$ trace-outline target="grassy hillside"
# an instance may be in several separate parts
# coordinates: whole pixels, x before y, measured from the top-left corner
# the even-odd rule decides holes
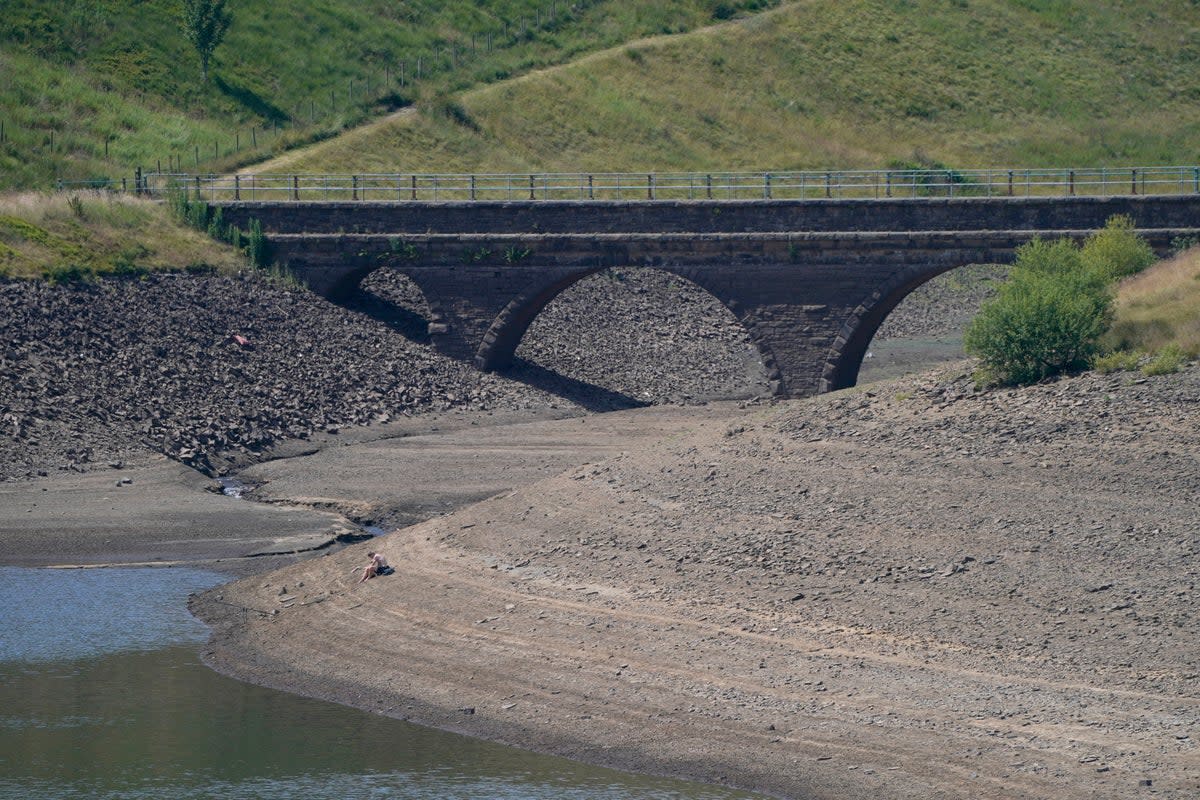
[[[948,164],[955,167],[1174,164],[1200,161],[1200,15],[1193,0],[803,0],[743,19],[686,34],[648,39],[516,79],[462,93],[452,106],[403,117],[289,155],[261,169],[321,171],[687,170],[879,167],[894,163]]]
[[[494,0],[478,3],[446,3],[433,0],[335,0],[284,3],[256,0],[231,2],[235,20],[224,43],[216,51],[211,82],[202,85],[198,58],[182,36],[177,0],[143,0],[135,4],[110,0],[6,0],[0,20],[0,188],[46,186],[56,178],[82,179],[130,173],[137,165],[149,168],[222,169],[325,136],[418,98],[498,80],[645,35],[688,30],[737,13],[770,5],[775,0],[656,0],[645,4],[614,0]],[[419,58],[422,80],[414,81]]]
[[[249,266],[242,253],[176,221],[165,205],[126,196],[98,195],[94,193],[58,194],[23,193],[0,196],[0,278],[42,277],[54,280],[70,280],[93,275],[134,274],[150,271],[216,270],[227,273]]]

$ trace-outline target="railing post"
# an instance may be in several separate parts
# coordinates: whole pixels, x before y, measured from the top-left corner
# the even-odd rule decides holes
[[[415,202],[418,198],[417,185],[417,177],[415,173],[411,177],[411,200]]]
[[[771,174],[767,172],[764,176],[764,199],[771,199]]]
[[[476,178],[474,175],[470,175],[470,198],[472,201],[476,200]]]
[[[826,198],[831,198],[831,183],[832,177],[831,173],[827,172],[825,174],[825,194]]]
[[[653,174],[647,174],[647,199],[652,200],[654,199],[654,178]]]
[[[1073,170],[1069,170],[1068,177],[1068,191],[1070,196],[1075,196],[1075,171]]]
[[[240,201],[240,176],[235,174],[234,177],[234,197],[235,201]]]
[[[292,180],[292,199],[297,202],[300,198],[299,193],[299,176],[293,173]]]
[[[201,179],[199,175],[195,175],[195,182],[196,200],[201,200]],[[124,187],[124,178],[123,180],[123,189]]]
[[[403,182],[401,177],[397,175],[397,202],[403,202]]]
[[[1200,167],[1193,167],[1193,189],[1194,193],[1200,194]]]
[[[888,198],[892,197],[892,175],[890,171],[886,173],[886,188],[885,193]]]
[[[712,175],[707,173],[706,178],[706,196],[710,201],[713,197],[713,190]]]
[[[1131,170],[1131,192],[1134,196],[1138,194],[1137,187],[1137,169],[1135,168]]]
[[[358,175],[352,175],[352,200],[358,201]]]
[[[529,177],[529,200],[535,200],[535,176],[531,174]]]
[[[594,176],[589,174],[587,177],[588,189],[588,199],[593,201],[594,197]]]

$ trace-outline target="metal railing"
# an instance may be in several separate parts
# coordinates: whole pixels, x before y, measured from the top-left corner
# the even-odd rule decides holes
[[[1106,168],[949,170],[857,170],[691,173],[566,173],[488,174],[369,173],[351,174],[256,174],[208,175],[151,173],[134,177],[134,192],[162,197],[174,188],[210,202],[247,201],[461,202],[466,201],[603,201],[812,199],[1159,195],[1200,193],[1200,167],[1194,166]]]

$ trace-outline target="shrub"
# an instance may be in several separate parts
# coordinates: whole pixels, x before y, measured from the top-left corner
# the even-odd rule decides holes
[[[263,233],[261,223],[257,218],[251,218],[246,246],[247,256],[256,267],[263,268],[267,266],[269,257],[269,250],[267,241]]]
[[[1175,373],[1188,361],[1187,356],[1179,345],[1172,343],[1162,348],[1143,368],[1144,375],[1153,376]]]
[[[1114,352],[1094,357],[1092,367],[1103,375],[1121,371],[1132,371],[1138,368],[1141,358],[1138,353],[1124,350],[1119,350]]]
[[[1113,297],[1106,282],[1093,271],[1083,267],[1079,250],[1069,241],[1046,242],[1036,239],[1018,249],[1017,260],[1008,282],[1001,287],[997,296],[983,306],[965,331],[964,344],[967,352],[982,359],[985,372],[1001,383],[1026,384],[1062,372],[1086,368],[1099,351],[1099,340],[1111,322]]]
[[[1112,281],[1141,272],[1156,261],[1156,256],[1147,242],[1137,235],[1131,217],[1116,214],[1107,221],[1105,228],[1090,235],[1082,246],[1081,255],[1085,267],[1095,271]]]

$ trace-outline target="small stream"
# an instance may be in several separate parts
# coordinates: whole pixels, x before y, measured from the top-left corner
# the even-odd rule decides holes
[[[187,595],[225,582],[226,576],[202,570],[171,568],[119,568],[80,570],[42,570],[0,567],[0,798],[18,800],[120,800],[338,798],[597,800],[728,800],[753,796],[701,785],[616,772],[427,729],[377,715],[238,682],[215,673],[200,662],[198,653],[208,630],[185,610]]]

